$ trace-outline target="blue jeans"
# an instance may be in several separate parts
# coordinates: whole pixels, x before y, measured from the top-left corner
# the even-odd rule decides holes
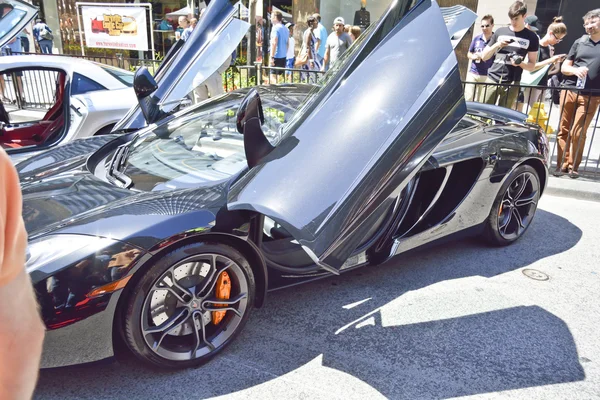
[[[21,39],[21,43],[23,50],[23,52],[28,53],[30,48],[30,43],[28,37],[24,36],[22,36]]]
[[[52,54],[52,40],[44,39],[40,40],[39,39],[38,43],[40,47],[41,52],[45,54]]]

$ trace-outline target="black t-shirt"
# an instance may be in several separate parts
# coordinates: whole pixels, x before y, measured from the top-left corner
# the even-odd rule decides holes
[[[488,77],[497,82],[507,83],[512,82],[520,82],[523,69],[520,67],[516,67],[511,64],[509,54],[515,52],[524,59],[528,52],[537,52],[539,48],[539,38],[535,33],[526,28],[518,32],[513,31],[507,27],[501,27],[492,36],[488,45],[491,47],[497,42],[509,39],[514,39],[514,42],[499,50],[495,56],[494,62],[492,66],[488,71]]]
[[[541,62],[549,59],[552,57],[551,52],[551,48],[552,47],[548,46],[545,47],[540,44],[539,49],[538,58],[537,62]],[[546,86],[548,78],[548,72],[546,72],[546,73],[539,82],[539,85]],[[552,64],[551,63],[547,70],[548,71],[552,68]]]
[[[360,9],[355,12],[354,20],[353,24],[358,26],[363,30],[367,28],[370,24],[370,12],[363,8]]]
[[[580,67],[585,66],[589,70],[586,78],[585,89],[581,94],[590,94],[589,89],[593,89],[600,90],[600,42],[595,43],[590,39],[588,35],[585,35],[575,41],[570,50],[567,57],[567,60],[573,60],[573,67]],[[562,85],[566,86],[571,86],[575,87],[578,79],[575,75],[566,75]],[[600,96],[600,93],[594,93],[594,95]]]

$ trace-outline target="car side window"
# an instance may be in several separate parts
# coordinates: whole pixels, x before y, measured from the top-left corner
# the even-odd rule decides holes
[[[89,92],[101,90],[106,90],[106,88],[93,80],[83,76],[77,73],[74,73],[73,78],[71,93],[74,95],[83,94]]]
[[[448,135],[449,137],[452,136],[459,134],[465,131],[475,127],[479,124],[471,119],[467,117],[466,117],[462,119],[458,122],[458,123]]]

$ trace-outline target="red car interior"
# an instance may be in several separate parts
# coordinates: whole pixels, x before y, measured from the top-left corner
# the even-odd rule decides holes
[[[0,145],[4,148],[15,148],[45,144],[50,142],[57,138],[65,124],[64,101],[64,94],[66,78],[65,74],[59,73],[56,85],[56,100],[54,105],[47,111],[42,120],[38,121],[19,123],[12,123],[4,126],[0,133]]]

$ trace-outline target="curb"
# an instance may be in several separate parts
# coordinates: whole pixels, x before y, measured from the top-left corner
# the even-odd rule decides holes
[[[550,176],[548,180],[548,184],[545,191],[545,194],[561,197],[566,197],[584,200],[600,202],[600,182],[587,180],[583,178],[573,179],[566,177],[560,177]]]

